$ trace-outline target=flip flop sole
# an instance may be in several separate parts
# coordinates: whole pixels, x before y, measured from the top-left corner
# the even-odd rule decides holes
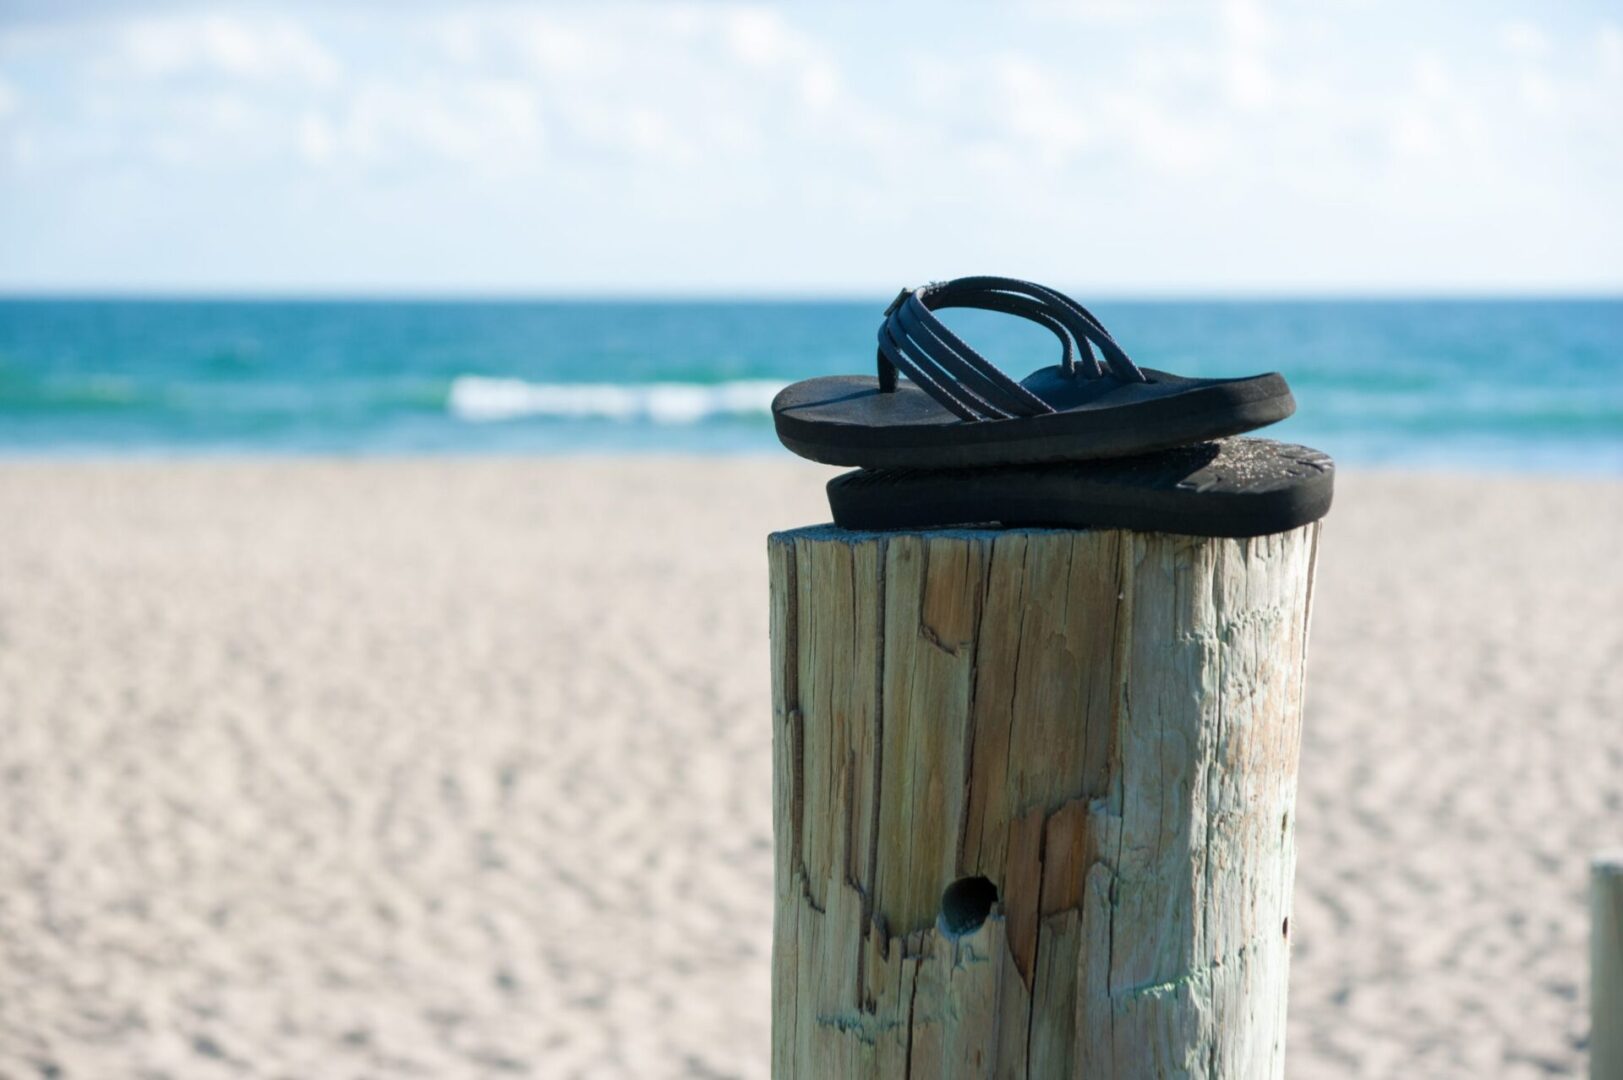
[[[1330,510],[1335,469],[1331,457],[1311,448],[1256,438],[1238,438],[1187,446],[1142,456],[1036,467],[1011,466],[966,470],[861,470],[837,476],[826,485],[835,524],[856,530],[912,529],[979,524],[1019,526],[1103,527],[1222,537],[1251,537],[1286,531],[1321,518]]]
[[[874,377],[850,376],[813,379],[787,387],[772,404],[779,441],[796,454],[825,464],[885,468],[961,468],[1099,459],[1139,454],[1247,432],[1284,419],[1294,413],[1294,400],[1284,378],[1274,374],[1227,380],[1193,380],[1152,371],[1157,380],[1149,384],[1115,384],[1094,399],[1054,413],[1013,419],[965,422],[953,416],[919,389],[906,385],[882,394]]]

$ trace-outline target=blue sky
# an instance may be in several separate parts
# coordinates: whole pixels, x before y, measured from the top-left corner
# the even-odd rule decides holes
[[[1616,4],[1397,3],[1380,0],[950,4],[383,4],[70,4],[0,0],[0,290],[306,293],[852,293],[971,272],[1016,273],[1099,294],[1420,293],[1623,290],[1623,7]]]

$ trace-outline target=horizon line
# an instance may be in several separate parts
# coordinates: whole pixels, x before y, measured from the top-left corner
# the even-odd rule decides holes
[[[651,288],[565,290],[481,289],[271,289],[123,288],[119,287],[16,289],[0,286],[0,302],[207,302],[230,303],[741,303],[868,303],[881,294],[892,295],[895,286],[835,290],[814,288],[776,290],[755,288],[686,290]],[[1622,285],[1611,287],[1565,287],[1393,289],[1367,288],[1327,289],[1127,289],[1099,290],[1069,289],[1093,302],[1359,302],[1618,301],[1623,300]]]

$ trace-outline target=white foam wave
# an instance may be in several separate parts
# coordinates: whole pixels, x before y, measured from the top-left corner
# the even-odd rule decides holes
[[[457,418],[472,422],[493,422],[535,416],[578,419],[644,420],[662,424],[691,424],[715,417],[766,414],[773,398],[785,384],[767,380],[741,380],[715,384],[679,383],[621,384],[566,384],[534,383],[518,379],[460,375],[452,381],[446,407]]]

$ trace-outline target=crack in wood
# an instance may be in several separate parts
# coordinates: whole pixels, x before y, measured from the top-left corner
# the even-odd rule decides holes
[[[915,1020],[918,985],[918,967],[915,963],[912,975],[912,980],[908,1002],[907,1037],[905,1058],[902,1076],[907,1080],[911,1080],[913,1073],[913,1063],[914,1041],[917,1029]]]
[[[1232,950],[1226,957],[1219,957],[1208,963],[1166,979],[1155,982],[1121,988],[1112,992],[1112,998],[1119,1000],[1129,1000],[1147,997],[1172,995],[1183,987],[1195,985],[1207,980],[1231,962],[1243,962],[1247,955],[1255,953],[1260,946],[1267,944],[1261,937]]]
[[[866,1046],[876,1046],[880,1036],[887,1032],[900,1029],[919,1021],[910,1015],[909,1020],[879,1018],[862,1012],[845,1012],[833,1014],[820,1013],[815,1018],[816,1024],[853,1036]]]
[[[1317,534],[1306,530],[1249,544],[1145,534],[1015,530],[858,537],[827,530],[792,536],[793,559],[774,558],[775,629],[782,715],[776,817],[790,834],[781,876],[774,956],[774,1075],[932,1076],[967,1062],[976,1075],[1066,1076],[1137,1072],[1175,1062],[1247,1080],[1280,1076],[1283,972],[1288,948],[1290,814],[1307,613]],[[949,942],[933,926],[944,887],[977,874],[993,880],[1000,900],[981,927]]]
[[[919,634],[928,644],[948,656],[957,659],[961,654],[963,649],[967,643],[961,642],[950,644],[944,641],[937,630],[925,623],[921,623],[919,627]]]
[[[1037,889],[1038,899],[1038,916],[1035,923],[1031,957],[1031,974],[1028,988],[1032,994],[1026,1009],[1025,1054],[1025,1077],[1030,1080],[1032,1059],[1032,1036],[1038,1011],[1038,981],[1040,972],[1043,917],[1041,901],[1047,867],[1047,835],[1050,816],[1044,817],[1039,833]]]

